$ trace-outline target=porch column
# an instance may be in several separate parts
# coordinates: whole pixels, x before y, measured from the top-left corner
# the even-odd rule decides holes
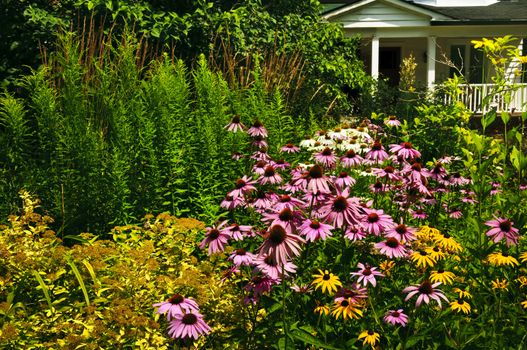
[[[436,36],[428,36],[427,39],[427,85],[430,90],[432,88],[436,78],[436,71],[435,67],[436,61]]]
[[[374,79],[378,79],[379,73],[379,37],[373,35],[372,40],[371,63],[371,75]]]

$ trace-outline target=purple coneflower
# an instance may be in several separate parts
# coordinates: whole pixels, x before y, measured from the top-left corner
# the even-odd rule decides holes
[[[344,237],[352,241],[353,242],[358,241],[364,239],[367,235],[367,234],[362,228],[362,227],[354,225],[349,225],[351,226],[348,226],[344,234]]]
[[[389,165],[384,168],[372,168],[372,173],[381,178],[386,178],[391,181],[399,181],[402,179],[401,178],[397,173],[396,169],[393,166]]]
[[[242,153],[238,152],[233,152],[231,156],[232,159],[236,161],[240,160],[240,159],[244,158],[244,155]]]
[[[252,226],[246,225],[239,225],[235,223],[234,223],[227,227],[222,230],[222,231],[228,234],[234,239],[238,241],[244,239],[244,234],[248,236],[252,236],[251,235]]]
[[[349,187],[331,198],[318,210],[318,214],[330,222],[334,227],[341,228],[345,225],[354,225],[359,223],[362,209],[359,202],[358,198],[353,197],[349,198]]]
[[[175,338],[184,339],[191,338],[198,339],[200,335],[209,333],[211,329],[203,319],[202,315],[195,311],[184,314],[178,314],[170,323],[168,327],[168,334],[171,338]]]
[[[272,184],[270,185],[278,184],[282,182],[282,177],[278,174],[273,166],[269,165],[265,168],[265,170],[263,174],[258,180],[261,185]]]
[[[241,123],[240,117],[239,115],[235,115],[232,119],[230,123],[224,127],[227,129],[227,130],[235,133],[238,131],[244,131],[242,130],[246,127]]]
[[[230,237],[230,235],[222,230],[225,225],[226,225],[227,221],[224,221],[216,227],[206,227],[206,236],[204,240],[198,245],[202,250],[208,244],[208,254],[210,255],[214,253],[223,252],[225,246],[227,242]]]
[[[265,293],[269,293],[274,285],[280,284],[280,279],[274,279],[268,276],[256,275],[251,280],[245,287],[246,290],[253,293],[253,296],[256,298],[264,294]]]
[[[426,219],[428,216],[422,209],[418,208],[419,209],[411,210],[410,211],[410,212],[413,218],[416,219]]]
[[[265,239],[259,249],[259,256],[272,256],[277,262],[282,264],[299,255],[301,250],[300,244],[305,242],[300,236],[288,233],[286,229],[280,225],[275,225],[270,227],[265,236]]]
[[[391,258],[400,257],[398,258],[407,257],[407,252],[405,246],[400,243],[398,239],[390,237],[383,241],[375,244],[374,247],[380,250],[380,254],[381,253]]]
[[[367,288],[365,288],[355,282],[354,281],[350,287],[342,287],[337,290],[334,297],[337,298],[351,299],[352,302],[358,303],[367,298],[368,296]]]
[[[376,141],[377,142],[374,142],[370,150],[366,153],[365,158],[366,159],[374,163],[381,163],[390,156],[388,154],[384,149],[384,148],[380,142]]]
[[[235,198],[231,197],[233,196],[227,195],[220,204],[220,207],[229,210],[233,210],[238,207],[243,207],[245,204],[245,199],[241,197]]]
[[[290,274],[295,274],[297,266],[290,262],[286,262],[281,264],[276,261],[272,256],[260,256],[255,259],[255,272],[261,271],[265,275],[275,280],[284,277],[290,276]]]
[[[268,145],[268,144],[264,137],[262,136],[254,136],[251,145],[261,150],[263,149],[267,149]],[[265,159],[266,157],[257,156],[255,159]],[[265,151],[266,155],[268,154]]]
[[[359,271],[350,273],[350,274],[354,276],[358,276],[357,284],[362,282],[362,286],[366,287],[368,283],[372,284],[375,288],[376,284],[376,276],[378,276],[383,277],[384,275],[378,271],[376,271],[377,267],[372,267],[368,264],[366,264],[358,263]]]
[[[255,260],[256,256],[242,248],[239,248],[232,252],[228,259],[229,260],[233,261],[233,262],[236,267],[243,266],[249,266],[253,264]]]
[[[321,164],[325,167],[331,169],[336,165],[336,158],[333,152],[330,148],[326,147],[323,151],[320,152],[315,154],[314,157],[315,161]]]
[[[157,314],[166,314],[167,318],[169,321],[175,318],[175,316],[179,314],[183,314],[187,312],[195,311],[199,311],[199,307],[197,303],[193,300],[189,298],[185,298],[182,294],[175,294],[166,301],[164,302],[153,304],[154,307],[158,307]]]
[[[507,246],[516,245],[518,242],[519,236],[518,234],[519,230],[513,227],[513,222],[500,217],[486,222],[484,224],[492,228],[486,232],[486,235],[492,238],[493,242],[497,243],[505,237]]]
[[[340,163],[342,167],[349,168],[358,166],[363,163],[363,159],[360,155],[356,154],[354,150],[348,150],[345,155],[340,158]]]
[[[410,165],[411,164],[406,164],[403,168],[402,173],[407,177],[410,182],[417,183],[421,183],[425,181],[425,178],[430,176],[430,174],[427,169],[422,167],[421,163],[417,162],[415,162]]]
[[[462,176],[459,172],[456,172],[452,174],[449,180],[451,185],[462,186],[469,184],[471,181],[471,180]]]
[[[271,166],[272,164],[275,168],[276,169],[282,170],[287,168],[290,167],[290,163],[286,162],[284,159],[280,159],[276,161],[271,161]]]
[[[400,241],[410,242],[416,239],[416,235],[415,234],[417,230],[416,228],[406,226],[406,225],[402,223],[398,225],[388,229],[386,232],[385,236],[388,237],[392,237],[397,239]]]
[[[386,214],[385,215],[383,210],[378,210],[365,208],[364,210],[366,214],[363,218],[361,222],[361,226],[365,229],[365,231],[376,236],[378,236],[387,229],[393,227],[394,225],[392,217]]]
[[[292,197],[288,195],[281,195],[278,200],[274,205],[275,210],[280,211],[286,208],[290,208],[288,209],[293,210],[296,208],[300,208],[304,206],[305,204],[304,202],[294,197]]]
[[[441,162],[437,162],[430,172],[430,177],[435,180],[437,181],[444,180],[447,175],[447,173]]]
[[[251,206],[258,210],[264,210],[272,207],[273,203],[273,196],[268,192],[266,192],[262,190],[258,190],[255,197],[253,203],[252,201]]]
[[[252,171],[257,174],[259,175],[263,175],[265,172],[265,170],[268,165],[268,164],[266,161],[262,160],[260,160],[253,166]]]
[[[335,185],[341,190],[347,187],[354,185],[356,182],[356,180],[349,176],[347,172],[343,171],[339,173],[339,174],[334,181]]]
[[[334,227],[316,220],[306,219],[303,224],[299,227],[300,235],[306,237],[306,241],[314,241],[320,239],[324,240],[328,237],[332,235],[331,231]]]
[[[259,136],[266,137],[268,136],[267,131],[261,122],[257,119],[256,119],[252,125],[251,128],[248,129],[247,134],[253,137]]]
[[[291,153],[298,153],[300,150],[300,148],[291,143],[288,143],[280,149],[282,151],[280,152]]]
[[[295,211],[289,208],[290,207],[286,207],[279,211],[275,209],[272,213],[264,213],[262,221],[263,221],[271,226],[278,225],[282,226],[288,233],[292,233],[296,229],[297,223],[299,223],[302,218],[302,215],[300,211]]]
[[[433,298],[437,303],[441,309],[441,299],[447,302],[449,301],[442,291],[436,288],[442,283],[438,282],[433,284],[430,281],[426,280],[419,285],[414,285],[407,287],[403,289],[403,293],[408,293],[405,299],[406,302],[414,296],[418,295],[416,302],[416,307],[419,307],[424,301],[427,305]]]
[[[384,120],[384,124],[388,126],[391,126],[396,127],[396,128],[401,126],[401,123],[395,116],[391,115],[387,118],[389,119]]]
[[[421,157],[421,153],[413,148],[412,144],[409,142],[404,142],[400,144],[394,144],[390,145],[390,152],[394,153],[395,154],[399,157],[403,157],[405,159],[415,158],[419,158]]]
[[[257,181],[253,181],[251,177],[244,176],[235,181],[235,189],[228,193],[228,195],[235,199],[236,198],[241,197],[245,194],[247,194],[256,189],[255,185]]]
[[[384,321],[392,325],[400,325],[403,327],[407,326],[408,321],[408,317],[405,313],[404,315],[403,309],[400,309],[396,310],[390,310],[386,313],[384,317]]]
[[[374,193],[384,193],[391,188],[390,187],[388,184],[384,184],[381,182],[377,180],[376,182],[370,185],[369,186],[371,192]]]
[[[319,165],[315,165],[310,168],[308,173],[305,175],[308,175],[308,179],[307,189],[315,193],[319,192],[324,193],[330,193],[330,190],[328,186],[328,178],[324,174],[323,168]]]

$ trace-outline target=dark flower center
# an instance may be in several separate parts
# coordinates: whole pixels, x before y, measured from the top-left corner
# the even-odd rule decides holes
[[[406,225],[402,224],[401,224],[397,226],[396,226],[395,230],[398,234],[402,235],[406,233],[407,232],[407,228]]]
[[[395,169],[391,166],[390,167],[389,165],[385,167],[384,170],[387,173],[394,173]]]
[[[168,302],[174,305],[176,305],[182,303],[184,301],[184,297],[180,294],[174,294],[168,301]]]
[[[328,275],[327,273],[323,275],[322,279],[325,281],[331,280],[330,279],[331,277],[329,273]]]
[[[461,174],[458,172],[457,172],[453,174],[453,177],[456,178],[461,178]]]
[[[371,269],[369,268],[365,268],[367,269],[364,269],[362,273],[364,276],[368,276],[372,274]]]
[[[464,301],[460,299],[457,299],[457,302],[459,305],[463,305],[464,303]]]
[[[275,171],[274,167],[270,166],[267,166],[265,169],[264,176],[267,177],[271,177],[275,175]]]
[[[186,313],[182,318],[182,323],[186,325],[192,325],[196,324],[198,320],[197,316],[191,313]]]
[[[278,225],[275,225],[270,228],[268,238],[273,245],[276,246],[282,243],[286,240],[287,234],[285,230],[282,226]]]
[[[397,311],[393,311],[391,315],[392,315],[392,317],[398,318],[400,315],[401,314]]]
[[[209,233],[208,237],[212,239],[217,239],[220,235],[220,231],[217,229],[212,229]]]
[[[372,145],[372,150],[375,151],[380,151],[382,148],[382,144],[379,142],[374,142],[373,147]]]
[[[266,193],[263,191],[259,190],[257,193],[257,195],[256,195],[258,199],[262,199],[266,198]]]
[[[399,245],[399,244],[398,240],[392,237],[391,237],[386,240],[386,245],[391,248],[393,249],[398,247]]]
[[[235,124],[239,124],[241,120],[239,115],[235,115],[232,119],[232,123]]]
[[[330,148],[326,147],[322,152],[322,155],[325,156],[331,156],[332,154],[332,152]]]
[[[505,232],[509,232],[511,230],[512,226],[510,222],[511,221],[506,220],[501,222],[500,221],[499,227],[501,231]]]
[[[276,164],[282,165],[285,164],[285,160],[283,159],[278,159],[280,160],[276,161]]]
[[[442,269],[438,269],[437,273],[439,274],[443,274],[445,271]]]
[[[256,167],[259,168],[263,168],[268,164],[264,161],[259,161],[256,163]]]
[[[278,216],[281,221],[291,221],[293,218],[293,212],[288,208],[284,208],[279,214]]]
[[[263,127],[263,125],[258,119],[256,120],[255,120],[252,126],[255,128],[259,128]]]
[[[445,239],[446,238],[447,239],[451,237],[448,233],[444,233],[443,235]]]
[[[352,158],[356,157],[356,153],[352,150],[350,150],[346,152],[346,157],[348,158]]]
[[[432,294],[433,292],[432,284],[428,281],[424,281],[419,287],[418,289],[420,294]]]
[[[323,170],[321,166],[317,165],[312,166],[309,171],[309,176],[313,179],[315,179],[322,178],[323,174]]]
[[[334,132],[340,132],[341,130],[341,128],[338,128],[338,127],[334,129]]]
[[[239,255],[246,255],[246,250],[242,248],[240,248],[236,250],[236,254]]]
[[[313,220],[310,225],[310,228],[314,229],[318,229],[322,226],[321,225],[318,221],[314,220]]]
[[[369,330],[368,332],[368,336],[369,334],[370,336],[374,334],[376,332]]]
[[[392,115],[391,114],[388,118],[390,119],[388,120],[396,120],[396,116]]]
[[[342,307],[346,307],[350,305],[349,304],[348,300],[344,299],[345,300],[342,300],[340,304]]]
[[[344,171],[342,171],[341,173],[340,171],[339,178],[344,178],[348,177],[348,173]]]
[[[277,266],[277,262],[275,260],[272,256],[267,256],[264,260],[265,263],[270,266]]]
[[[246,182],[242,179],[238,179],[235,184],[235,186],[238,190],[239,189],[243,188],[246,184]]]
[[[383,185],[380,181],[376,181],[376,183],[372,186],[376,189],[382,189]]]
[[[378,215],[379,214],[374,213],[370,213],[369,215],[368,213],[367,221],[370,223],[374,223],[379,221],[380,219]]]
[[[288,195],[282,195],[280,198],[280,202],[282,203],[286,203],[291,201],[291,197]]]
[[[334,201],[332,206],[334,211],[338,212],[342,212],[346,210],[348,206],[347,200],[345,197],[341,196],[337,196]]]
[[[412,144],[409,142],[403,142],[403,147],[406,149],[412,149]]]
[[[412,164],[411,168],[413,171],[417,171],[420,172],[422,168],[421,164],[417,162],[416,162]]]

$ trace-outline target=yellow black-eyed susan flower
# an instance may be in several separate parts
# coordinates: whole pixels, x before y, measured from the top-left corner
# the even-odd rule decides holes
[[[340,278],[327,270],[323,271],[319,269],[319,273],[312,276],[316,279],[312,282],[315,286],[315,290],[321,288],[323,293],[332,293],[337,291],[337,286],[343,286],[339,279]]]
[[[416,267],[420,267],[420,266],[424,268],[428,266],[433,267],[437,261],[430,256],[425,250],[419,250],[414,252],[410,255],[410,259],[418,266]]]
[[[458,299],[450,303],[450,307],[451,307],[453,311],[459,312],[458,313],[462,312],[466,314],[468,314],[471,312],[471,308],[470,304],[462,299]]]
[[[508,283],[506,279],[501,279],[503,280],[497,279],[491,282],[493,290],[494,289],[507,290],[508,292]]]
[[[516,258],[513,257],[505,253],[505,254],[501,252],[495,252],[488,255],[487,260],[491,265],[498,266],[509,265],[512,267],[520,265]]]
[[[335,299],[335,304],[332,309],[332,314],[337,320],[341,315],[344,320],[350,318],[359,319],[363,314],[362,310],[359,308],[359,304],[351,298],[345,298],[341,297]]]
[[[456,277],[454,273],[440,269],[439,270],[433,271],[432,272],[430,276],[430,281],[434,283],[439,282],[440,282],[446,285],[449,285],[453,283],[455,277]]]
[[[380,339],[380,334],[374,331],[370,330],[366,330],[362,332],[361,332],[358,337],[359,340],[363,339],[363,345],[369,344],[373,349],[377,343]]]

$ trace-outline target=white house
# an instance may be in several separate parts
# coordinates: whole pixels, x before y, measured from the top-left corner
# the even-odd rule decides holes
[[[527,54],[527,0],[370,0],[320,0],[324,7],[323,17],[329,21],[342,23],[345,32],[350,36],[360,34],[362,38],[361,55],[367,68],[375,78],[380,76],[388,78],[392,84],[397,84],[399,79],[399,68],[403,58],[413,54],[418,64],[416,74],[417,85],[432,87],[454,74],[455,69],[444,63],[449,61],[460,69],[470,84],[466,89],[465,101],[474,111],[478,111],[482,95],[491,87],[485,73],[489,66],[483,58],[482,52],[471,46],[471,40],[479,40],[484,37],[489,38],[511,35],[519,39],[515,43],[524,55]],[[520,110],[527,100],[527,86],[522,84],[522,88],[515,94],[513,103],[504,108]],[[524,67],[516,60],[509,68],[511,82],[520,83],[527,82],[527,74],[513,74]]]

